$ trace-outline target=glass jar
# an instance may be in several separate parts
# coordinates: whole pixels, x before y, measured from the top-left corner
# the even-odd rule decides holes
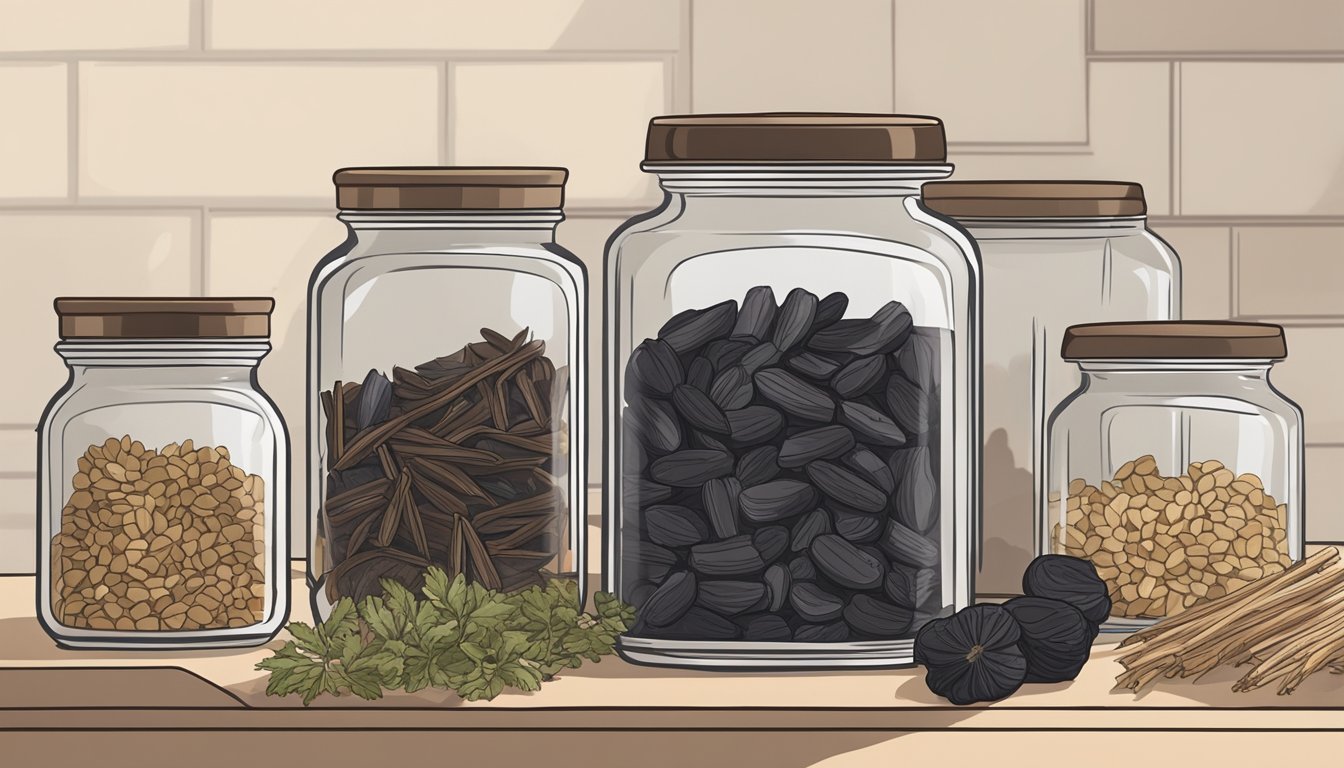
[[[657,174],[666,197],[660,209],[629,221],[608,243],[607,567],[608,588],[640,608],[640,620],[617,645],[625,659],[650,664],[708,667],[796,667],[893,666],[911,662],[913,633],[925,622],[969,603],[972,526],[978,502],[979,274],[973,245],[959,229],[918,205],[920,184],[948,175],[942,124],[935,118],[889,115],[767,115],[658,117],[650,125],[644,169]]]
[[[514,591],[554,579],[573,580],[581,602],[585,577],[585,272],[581,261],[554,243],[567,171],[559,168],[368,168],[339,170],[335,175],[340,220],[349,225],[349,239],[319,263],[312,276],[309,303],[309,433],[310,583],[316,616],[326,618],[337,599],[381,594],[380,579],[391,578],[418,592],[431,565],[495,590]]]
[[[924,186],[924,205],[963,224],[977,242],[984,272],[983,526],[976,585],[980,594],[1018,594],[1022,576],[1035,548],[1032,519],[1039,502],[1035,498],[1044,458],[1045,425],[1051,411],[1079,384],[1078,370],[1056,355],[1065,328],[1081,323],[1180,319],[1180,265],[1175,252],[1146,227],[1144,194],[1140,184],[1114,181],[946,181]]]
[[[1082,325],[1065,331],[1062,357],[1079,364],[1083,383],[1050,417],[1047,480],[1038,528],[1040,550],[1090,559],[1110,588],[1113,612],[1103,631],[1126,632],[1234,591],[1263,576],[1279,573],[1304,555],[1302,411],[1269,382],[1270,366],[1287,355],[1283,332],[1279,326],[1247,323],[1158,322]]]
[[[39,426],[39,455],[37,608],[41,625],[62,647],[132,649],[196,648],[258,645],[270,639],[287,619],[289,598],[287,524],[289,455],[286,429],[272,401],[257,385],[257,365],[267,352],[272,299],[66,299],[56,299],[61,341],[55,348],[71,371],[68,382],[49,404]]]

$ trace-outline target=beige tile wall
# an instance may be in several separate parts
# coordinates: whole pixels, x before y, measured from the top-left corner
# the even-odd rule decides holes
[[[263,382],[285,409],[302,456],[304,294],[309,268],[342,234],[331,218],[330,172],[341,164],[554,162],[572,168],[570,216],[559,238],[589,262],[593,296],[600,296],[602,243],[612,228],[656,199],[656,187],[637,169],[645,121],[660,112],[787,109],[918,112],[943,115],[961,177],[1122,177],[1144,183],[1157,230],[1180,251],[1185,266],[1187,316],[1270,319],[1290,326],[1290,356],[1276,379],[1307,411],[1310,539],[1344,540],[1344,520],[1326,489],[1344,466],[1344,399],[1340,395],[1344,318],[1344,8],[1334,0],[1013,0],[512,0],[148,0],[131,4],[84,0],[0,0],[0,343],[7,360],[0,396],[0,572],[32,568],[33,425],[64,374],[53,352],[52,297],[80,293],[274,294],[278,300],[274,353],[264,366]],[[593,342],[600,341],[600,302],[593,302]]]

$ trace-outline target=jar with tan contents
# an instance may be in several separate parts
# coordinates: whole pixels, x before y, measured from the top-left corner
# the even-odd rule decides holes
[[[287,441],[284,425],[269,398],[256,387],[256,366],[267,351],[272,299],[58,299],[62,342],[56,348],[71,370],[70,382],[49,404],[40,428],[38,616],[46,629],[62,646],[85,648],[173,648],[257,645],[274,635],[287,615],[286,541]]]
[[[1245,587],[1258,578],[1280,573],[1303,556],[1303,443],[1301,410],[1269,382],[1270,367],[1287,355],[1283,332],[1279,326],[1247,323],[1149,322],[1073,326],[1064,334],[1063,357],[1080,365],[1082,385],[1052,414],[1049,430],[1047,475],[1037,530],[1041,550],[1089,559],[1110,588],[1111,618],[1102,631],[1129,631]]]

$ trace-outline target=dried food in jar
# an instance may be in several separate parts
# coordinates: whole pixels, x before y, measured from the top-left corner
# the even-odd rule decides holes
[[[706,577],[728,577],[758,574],[764,570],[765,564],[759,553],[752,544],[749,536],[743,534],[728,539],[696,545],[690,549],[689,562],[692,569]]]
[[[936,578],[912,579],[909,587],[888,583],[892,569],[931,574],[942,558],[935,456],[939,448],[936,388],[913,388],[910,403],[894,403],[892,380],[914,374],[935,382],[939,372],[901,369],[902,345],[917,337],[936,344],[945,332],[914,328],[910,314],[895,301],[867,316],[844,317],[852,309],[847,294],[834,293],[821,300],[801,287],[790,290],[779,303],[772,288],[758,285],[735,302],[678,313],[655,338],[641,344],[640,373],[626,373],[632,423],[623,424],[622,439],[638,447],[621,467],[622,497],[633,525],[625,527],[624,539],[659,546],[653,568],[662,574],[638,577],[657,586],[678,568],[694,572],[704,596],[696,606],[732,616],[741,637],[781,636],[779,620],[795,631],[803,625],[838,628],[808,630],[804,637],[903,638],[942,609],[942,592]],[[743,607],[756,588],[731,589],[743,583],[763,586],[763,604]],[[919,412],[916,428],[909,432],[898,425],[910,409]],[[902,603],[886,594],[898,585],[908,592]],[[858,626],[845,623],[846,605]]]
[[[819,460],[808,464],[805,469],[807,475],[815,487],[832,500],[865,512],[880,512],[887,506],[888,495],[853,473],[833,463]]]
[[[838,618],[842,615],[845,605],[843,599],[812,582],[799,582],[792,585],[790,592],[790,603],[799,617],[808,622],[817,623],[830,621]]]
[[[739,530],[738,525],[739,500],[742,489],[741,484],[736,477],[710,479],[702,487],[701,502],[716,535],[720,539],[726,539],[737,535]]]
[[[831,425],[803,431],[787,437],[779,448],[778,462],[781,467],[788,468],[802,467],[814,460],[836,458],[850,451],[855,445],[854,436],[850,430],[841,425]]]
[[[788,550],[790,539],[790,532],[784,525],[767,525],[756,530],[752,535],[752,543],[764,561],[771,564]]]
[[[779,642],[791,640],[793,634],[786,620],[779,615],[767,613],[760,613],[738,618],[736,622],[742,630],[742,638],[749,641],[766,642]]]
[[[996,605],[976,605],[961,610],[949,617],[928,621],[915,636],[915,661],[926,667],[926,683],[931,691],[958,706],[1001,699],[1014,693],[1026,679],[1027,661],[1020,647],[1021,631],[1017,622],[1004,607]]]
[[[1260,477],[1252,473],[1236,474],[1217,460],[1191,463],[1179,477],[1162,476],[1154,456],[1144,455],[1124,464],[1112,480],[1093,486],[1078,478],[1070,483],[1064,522],[1053,531],[1060,551],[1090,561],[1108,585],[1113,617],[1157,618],[1179,614],[1203,601],[1227,595],[1262,577],[1282,573],[1290,564],[1287,507],[1266,491]]]
[[[419,591],[427,566],[439,566],[451,575],[463,573],[484,587],[512,592],[557,577],[578,578],[566,557],[568,520],[565,400],[569,395],[568,372],[548,359],[544,340],[530,340],[529,328],[509,336],[484,327],[482,340],[413,368],[394,367],[386,419],[365,425],[363,384],[335,384],[321,396],[330,469],[320,518],[326,534],[324,578],[327,599],[361,598],[381,592],[380,580],[389,577]],[[673,485],[717,471],[732,472],[732,456],[722,466],[677,454],[690,431],[666,397],[681,384],[684,370],[673,346],[661,338],[644,343],[626,371],[627,386],[639,394],[625,412],[625,434],[639,443],[643,467],[622,487],[623,499],[645,508],[672,499]],[[670,565],[661,557],[640,563],[642,578],[660,582]],[[660,553],[654,541],[641,554]],[[372,371],[364,382],[378,381],[383,375]],[[374,414],[384,411],[381,393]]]
[[[699,513],[686,507],[668,504],[651,506],[644,511],[644,517],[648,530],[648,536],[651,541],[667,547],[681,547],[690,546],[706,540],[710,534],[709,526]]]
[[[630,631],[633,635],[654,638],[676,640],[731,640],[739,638],[740,630],[731,620],[700,606],[692,605],[674,622],[665,626],[653,626],[639,617]]]
[[[646,601],[642,607],[639,616],[641,620],[653,626],[661,627],[672,623],[685,614],[697,597],[697,584],[694,574],[684,571],[679,571],[668,577],[663,583]]]
[[[715,580],[700,582],[696,603],[724,616],[732,616],[745,612],[762,603],[766,596],[766,586],[763,582],[727,580]]]
[[[812,486],[797,480],[777,480],[753,486],[742,491],[739,497],[739,505],[744,516],[749,520],[756,523],[769,523],[787,519],[795,516],[814,506],[816,502],[816,493]]]
[[[265,514],[265,481],[234,464],[227,446],[195,446],[191,439],[152,450],[128,435],[89,446],[78,460],[70,494],[61,514],[61,531],[52,539],[52,612],[63,625],[85,629],[136,631],[184,631],[247,627],[263,621],[269,587],[266,581]]]
[[[686,449],[655,459],[650,468],[650,475],[654,481],[673,487],[699,487],[709,480],[723,477],[731,473],[733,468],[733,457],[729,454],[721,451],[698,449]]]
[[[879,587],[885,575],[886,564],[880,559],[860,550],[841,536],[834,534],[825,534],[816,537],[809,548],[810,557],[820,572],[838,585],[853,590],[871,590]]]
[[[843,612],[844,619],[850,628],[861,635],[878,638],[900,636],[909,632],[914,620],[913,611],[867,594],[857,594],[852,597]]]

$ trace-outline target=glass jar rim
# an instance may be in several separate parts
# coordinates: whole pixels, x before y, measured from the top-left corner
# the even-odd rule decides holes
[[[1070,358],[1069,362],[1076,363],[1081,369],[1094,369],[1140,371],[1227,371],[1270,367],[1286,358],[1260,357],[1246,358]]]
[[[255,365],[272,350],[269,340],[253,338],[219,338],[215,339],[82,339],[61,341],[53,348],[66,363],[73,365],[102,366],[128,365],[149,367],[202,365],[207,366],[232,365]]]

